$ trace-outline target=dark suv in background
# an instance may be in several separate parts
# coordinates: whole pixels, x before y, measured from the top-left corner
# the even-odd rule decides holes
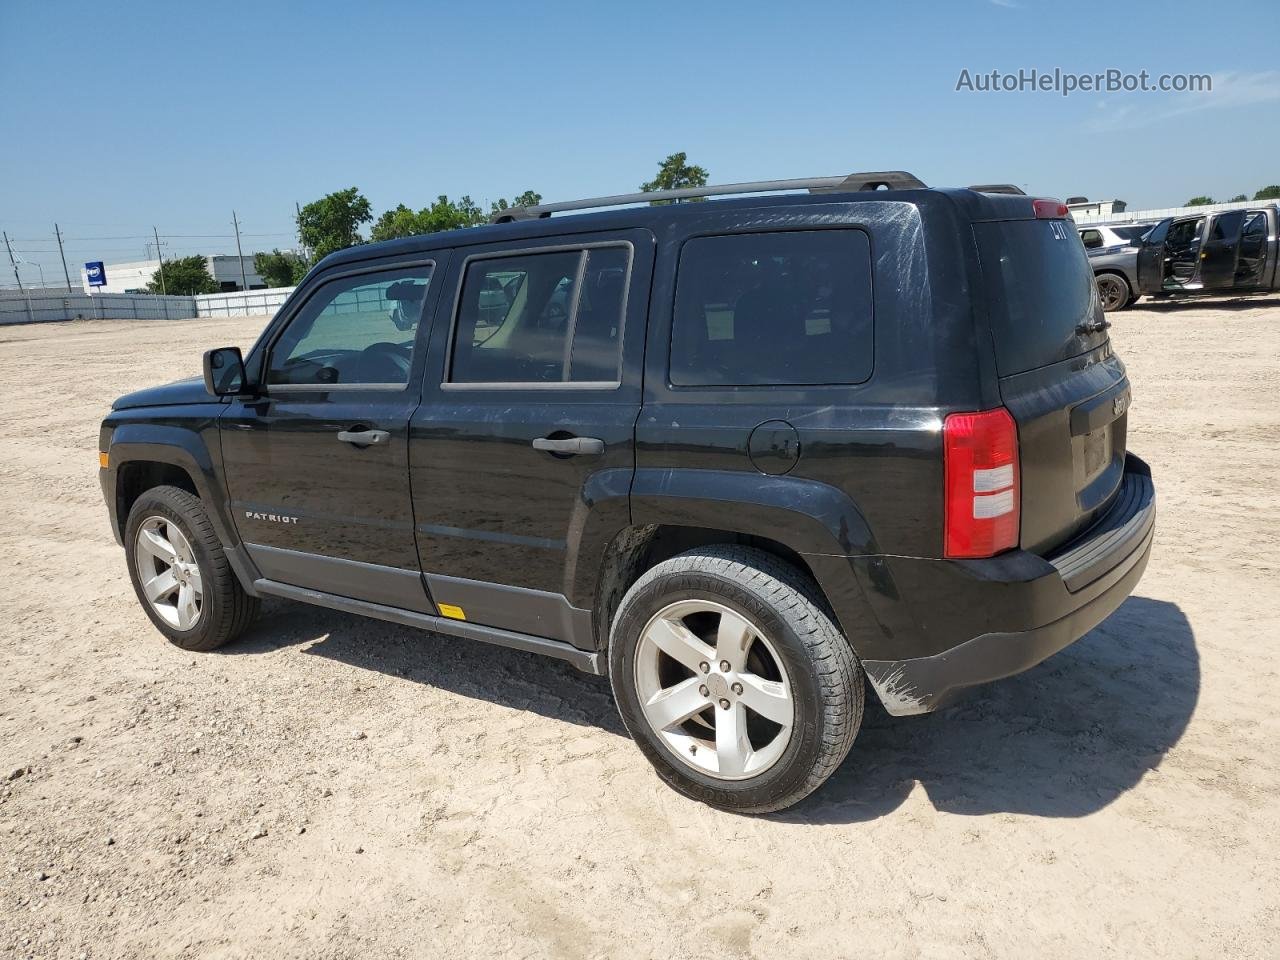
[[[1260,204],[1257,209],[1228,209],[1168,218],[1152,226],[1143,236],[1137,259],[1137,292],[1155,297],[1256,293],[1280,290],[1280,203]]]
[[[1105,312],[1123,310],[1144,295],[1156,299],[1210,295],[1236,295],[1280,291],[1280,203],[1261,203],[1255,208],[1238,208],[1191,213],[1146,224],[1088,224],[1078,228],[1092,266]]]
[[[212,650],[250,624],[259,596],[278,596],[558,657],[610,679],[626,727],[665,780],[686,795],[741,812],[780,810],[817,788],[844,759],[860,726],[867,686],[893,715],[933,711],[964,689],[1026,669],[1083,635],[1123,602],[1145,570],[1154,531],[1154,492],[1148,468],[1125,448],[1130,384],[1111,346],[1085,251],[1062,203],[982,189],[931,189],[904,173],[668,191],[509,210],[492,226],[354,247],[328,256],[311,272],[244,358],[234,346],[206,353],[204,377],[121,397],[101,427],[102,490],[139,599],[158,629],[183,649]]]

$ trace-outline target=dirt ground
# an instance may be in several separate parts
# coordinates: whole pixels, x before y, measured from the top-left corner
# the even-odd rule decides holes
[[[1275,957],[1280,955],[1280,727],[1272,704],[1280,679],[1280,299],[1138,308],[1114,316],[1114,339],[1135,384],[1129,446],[1152,463],[1161,505],[1154,557],[1134,597],[1088,637],[1029,673],[992,686],[936,716],[882,722],[864,730],[836,778],[786,814],[751,819],[690,803],[661,785],[618,722],[606,683],[551,660],[283,602],[271,602],[247,639],[217,654],[189,655],[165,643],[140,610],[108,526],[96,475],[97,423],[118,393],[196,373],[203,348],[254,339],[265,318],[171,322],[89,322],[0,329],[0,557],[0,957],[877,957]]]

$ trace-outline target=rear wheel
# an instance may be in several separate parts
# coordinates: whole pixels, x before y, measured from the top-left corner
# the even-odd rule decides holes
[[[189,651],[213,650],[241,635],[257,613],[257,600],[245,594],[235,576],[199,498],[173,486],[161,486],[145,491],[132,506],[126,526],[125,539],[128,568],[138,599],[155,626],[174,644]]]
[[[1127,307],[1131,301],[1131,293],[1127,281],[1119,275],[1107,273],[1096,275],[1096,282],[1103,308],[1105,312],[1112,312],[1121,310]]]
[[[822,784],[846,757],[860,724],[864,700],[862,672],[851,649],[820,603],[816,586],[800,571],[757,549],[725,545],[693,550],[654,567],[640,578],[623,599],[610,636],[610,676],[622,720],[666,783],[687,796],[737,812],[763,813],[791,806]]]

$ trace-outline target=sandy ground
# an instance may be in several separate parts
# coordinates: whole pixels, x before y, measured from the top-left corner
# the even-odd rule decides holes
[[[881,722],[863,731],[842,769],[820,793],[784,815],[755,819],[727,815],[685,800],[660,784],[617,721],[606,683],[551,660],[274,601],[246,640],[220,653],[192,656],[166,644],[140,611],[108,528],[96,476],[97,422],[118,393],[194,373],[205,347],[253,340],[264,318],[176,322],[94,322],[0,329],[0,557],[0,957],[1082,957],[1275,957],[1280,954],[1280,727],[1276,717],[1280,572],[1280,300],[1135,309],[1115,316],[1114,338],[1135,383],[1130,446],[1153,464],[1162,506],[1154,558],[1135,596],[1091,635],[1028,674],[993,686],[937,716]]]

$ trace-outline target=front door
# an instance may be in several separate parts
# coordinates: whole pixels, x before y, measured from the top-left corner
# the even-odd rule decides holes
[[[1159,294],[1163,291],[1166,271],[1166,245],[1169,231],[1174,221],[1169,219],[1160,222],[1145,235],[1141,243],[1137,259],[1138,284],[1140,293],[1147,295]]]
[[[399,262],[323,276],[272,333],[262,369],[261,396],[233,402],[219,421],[226,480],[238,532],[250,557],[266,579],[361,600],[432,613],[418,565],[409,488],[408,423],[419,401],[434,272],[443,267],[443,257],[434,253],[436,262]]]
[[[1164,289],[1169,290],[1179,290],[1190,284],[1197,277],[1205,219],[1204,217],[1193,217],[1174,221],[1170,227],[1165,245],[1165,258]]]
[[[1229,290],[1235,286],[1240,240],[1245,214],[1243,210],[1231,210],[1214,215],[1209,226],[1207,235],[1200,250],[1200,279],[1204,290]]]
[[[442,615],[591,648],[591,599],[605,547],[629,522],[629,493],[634,470],[634,428],[640,405],[641,365],[654,239],[648,231],[627,230],[532,242],[521,248],[478,247],[457,258],[441,301],[453,304],[453,316],[435,324],[423,402],[410,424],[410,464],[419,553],[431,594]]]

